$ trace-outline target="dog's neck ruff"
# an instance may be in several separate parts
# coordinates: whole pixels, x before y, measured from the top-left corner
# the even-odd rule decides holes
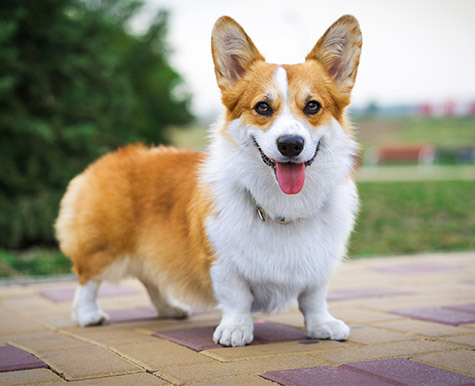
[[[256,201],[254,197],[250,191],[248,189],[248,191],[251,201],[255,208],[259,218],[262,222],[266,222],[268,218],[270,218],[275,222],[281,224],[285,224],[290,222],[294,220],[281,216],[273,217],[273,218],[269,216],[265,209],[260,206]]]

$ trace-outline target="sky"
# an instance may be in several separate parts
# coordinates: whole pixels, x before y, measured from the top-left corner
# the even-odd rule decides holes
[[[352,95],[352,106],[363,107],[372,102],[383,105],[431,103],[440,104],[448,100],[460,103],[475,102],[475,0],[290,0],[146,0],[146,4],[131,26],[134,31],[141,32],[146,28],[147,22],[157,9],[165,9],[170,11],[168,41],[171,52],[170,62],[185,80],[184,89],[193,95],[192,110],[199,117],[209,117],[220,111],[220,94],[216,84],[210,46],[211,31],[216,20],[223,15],[231,16],[243,27],[263,56],[271,63],[288,64],[301,62],[327,28],[343,14],[352,14],[358,19],[363,35],[363,49],[357,79]]]

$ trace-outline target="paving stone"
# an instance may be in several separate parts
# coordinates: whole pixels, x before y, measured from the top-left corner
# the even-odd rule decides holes
[[[307,368],[268,372],[260,376],[285,386],[304,386],[320,384],[321,385],[347,386],[362,385],[372,386],[385,385],[394,385],[394,382],[388,382],[381,378],[371,374],[363,373],[341,366],[337,367],[327,366]]]
[[[15,335],[9,338],[9,342],[19,345],[26,348],[31,352],[40,352],[65,349],[69,348],[84,347],[90,345],[87,342],[77,339],[56,332],[48,331],[40,332],[27,334]]]
[[[355,299],[365,298],[372,297],[380,297],[395,296],[410,295],[411,293],[407,292],[390,290],[370,288],[353,288],[355,289],[336,290],[330,291],[327,297],[327,301],[335,301]]]
[[[38,293],[43,296],[52,301],[57,302],[72,301],[74,297],[76,286],[72,287],[58,288],[49,288],[38,290]],[[140,294],[141,292],[124,286],[108,284],[107,283],[100,286],[98,292],[98,297],[119,296]]]
[[[28,318],[17,312],[0,306],[0,335],[10,335],[19,333],[23,333],[37,331],[45,331],[49,329],[46,326],[40,323]]]
[[[266,386],[275,385],[275,383],[270,381],[266,380],[259,376],[241,376],[237,376],[223,377],[203,380],[194,382],[193,381],[186,384],[188,386]]]
[[[349,341],[354,343],[367,344],[373,344],[393,342],[400,341],[405,341],[413,339],[417,339],[417,337],[397,332],[389,331],[373,327],[367,326],[350,325],[351,329]]]
[[[434,352],[438,351],[454,349],[454,345],[446,343],[423,340],[413,340],[405,342],[398,342],[374,345],[368,345],[364,347],[356,348],[351,348],[343,351],[333,352],[326,352],[318,353],[318,358],[323,359],[338,364],[380,359],[395,357],[408,357],[412,355]]]
[[[297,368],[310,367],[326,363],[316,359],[300,354],[293,353],[278,356],[277,358],[267,357],[269,358],[255,358],[251,360],[240,361],[238,366],[235,362],[230,362],[224,363],[215,361],[204,366],[199,364],[195,364],[187,366],[176,366],[170,367],[160,370],[155,374],[168,381],[175,384],[180,384],[190,382],[196,382],[221,377],[226,377],[236,375],[259,375],[269,371]]]
[[[155,338],[151,338],[151,341],[136,343],[113,345],[113,350],[129,360],[142,366],[149,371],[155,371],[165,367],[179,365],[185,366],[198,363],[204,365],[215,362],[211,358],[201,354],[175,343],[165,340]]]
[[[250,345],[242,347],[233,347],[207,350],[201,351],[201,354],[208,356],[223,362],[238,361],[261,357],[277,357],[282,354],[299,353],[312,353],[331,350],[343,350],[357,346],[349,342],[341,342],[325,340],[320,341],[316,340],[304,340],[297,342],[291,342],[267,344],[255,345]]]
[[[80,381],[75,381],[74,386],[78,385],[81,386],[89,385],[110,386],[126,386],[145,385],[143,386],[152,385],[169,385],[169,383],[162,379],[158,377],[148,373],[138,373],[134,374],[130,374],[110,377],[97,378]]]
[[[57,372],[64,375],[67,380],[74,380],[132,373],[144,371],[141,368],[100,347],[94,346],[86,347],[40,353],[37,355],[42,359],[52,368]]]
[[[442,340],[446,341],[461,344],[468,346],[475,347],[475,334],[470,334],[472,335],[463,335],[448,337],[446,337]]]
[[[132,321],[157,318],[157,315],[155,311],[144,307],[145,308],[126,309],[106,310],[106,312],[110,317],[110,323],[115,323]]]
[[[416,319],[445,324],[456,326],[463,324],[471,323],[475,323],[475,313],[467,312],[459,310],[450,309],[444,308],[421,308],[417,309],[412,309],[406,310],[392,311],[392,313]]]
[[[56,311],[57,309],[55,304],[48,300],[40,296],[36,295],[29,295],[31,296],[16,297],[4,300],[3,303],[8,306],[20,310],[24,310],[31,314],[35,314],[39,312],[43,313],[46,312]]]
[[[261,322],[263,323],[255,322],[254,325],[254,336],[257,341],[262,344],[278,342],[292,341],[301,340],[305,340],[306,338],[304,331],[291,328],[277,324],[271,323]]]
[[[87,339],[94,342],[107,345],[111,344],[134,343],[149,341],[152,339],[149,333],[141,332],[137,330],[134,326],[125,326],[121,324],[115,325],[93,326],[85,328],[76,327],[64,330],[65,333],[74,337]]]
[[[462,326],[456,327],[443,324],[411,319],[407,319],[403,320],[389,321],[372,323],[374,326],[386,328],[429,337],[438,337],[471,333],[473,331],[465,326],[461,327]]]
[[[206,349],[217,348],[222,347],[216,344],[212,341],[212,337],[215,327],[205,327],[203,328],[195,328],[179,330],[161,331],[155,332],[153,336],[163,339],[168,340],[189,348],[196,351],[201,351]]]
[[[459,265],[444,264],[432,263],[425,263],[421,262],[419,263],[401,264],[388,266],[387,263],[379,267],[375,267],[374,270],[381,272],[404,275],[411,274],[415,274],[436,272],[441,271],[446,272],[449,270],[460,270],[464,268],[463,266]]]
[[[337,307],[339,308],[330,307],[330,312],[333,316],[346,322],[347,323],[357,323],[378,322],[382,321],[402,319],[401,316],[385,312],[379,311],[372,311],[364,309],[360,309],[356,307]]]
[[[42,384],[46,384],[50,385],[52,384],[59,385],[67,382],[53,372],[53,371],[43,368],[37,369],[15,371],[12,371],[0,373],[0,384],[3,386],[10,386]]]
[[[403,358],[396,358],[392,359],[354,363],[341,366],[346,367],[378,376],[389,381],[393,381],[398,384],[413,385],[443,385],[468,384],[473,383],[475,379],[461,374],[426,365]]]
[[[205,327],[203,328],[196,328],[180,330],[163,331],[159,331],[153,334],[154,336],[169,340],[192,349],[196,351],[200,351],[208,349],[215,349],[224,347],[212,341],[212,337],[215,327]],[[254,324],[254,339],[251,345],[265,344],[279,342],[302,340],[306,339],[305,334],[303,331],[272,323],[263,322]]]
[[[467,312],[475,314],[475,303],[470,303],[472,304],[465,304],[450,306],[443,307],[443,308],[451,310],[458,311]]]
[[[426,364],[443,368],[452,371],[458,372],[469,376],[474,377],[471,384],[475,384],[475,350],[457,350],[449,352],[428,354],[430,355],[417,356],[413,359]]]
[[[39,368],[47,368],[48,366],[46,363],[27,352],[16,347],[10,346],[0,346],[0,372],[4,372],[22,370],[32,369]]]

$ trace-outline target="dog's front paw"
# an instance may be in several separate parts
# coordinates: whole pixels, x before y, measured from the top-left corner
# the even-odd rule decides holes
[[[238,347],[246,345],[252,342],[253,338],[253,324],[239,325],[220,325],[216,329],[213,335],[213,340],[216,344],[220,344],[226,346]]]
[[[73,314],[73,320],[75,320],[80,327],[84,327],[98,325],[103,324],[108,322],[110,318],[106,313],[99,308],[80,308],[75,310]]]
[[[342,321],[334,318],[330,320],[311,322],[313,323],[307,323],[306,330],[306,334],[308,338],[315,339],[327,339],[339,341],[343,341],[348,339],[350,334],[350,328]]]

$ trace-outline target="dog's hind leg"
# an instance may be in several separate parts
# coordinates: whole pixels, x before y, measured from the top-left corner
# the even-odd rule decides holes
[[[179,307],[172,305],[161,291],[157,285],[153,284],[146,280],[140,279],[147,290],[149,296],[152,303],[156,309],[158,317],[162,318],[169,318],[182,319],[188,317],[189,313],[188,311]]]
[[[97,293],[100,283],[99,281],[90,280],[83,285],[79,285],[76,289],[73,304],[72,318],[77,322],[80,327],[83,327],[102,324],[108,321],[109,317],[102,309],[97,299]]]

